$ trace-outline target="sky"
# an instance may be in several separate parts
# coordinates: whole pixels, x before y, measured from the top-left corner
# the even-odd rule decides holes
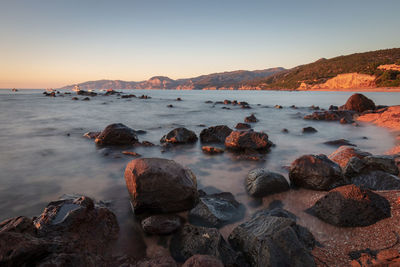
[[[243,69],[252,70],[279,67],[291,68],[298,65],[312,62],[322,57],[329,58],[341,55],[395,47],[400,47],[400,0],[394,0],[281,0],[277,1],[233,0],[129,0],[0,0],[0,88],[54,88],[91,80],[112,79],[131,81],[141,81],[157,75],[167,76],[174,79],[192,77],[210,73]]]

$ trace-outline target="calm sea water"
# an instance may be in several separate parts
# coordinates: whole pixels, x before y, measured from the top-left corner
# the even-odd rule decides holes
[[[302,120],[303,115],[313,112],[308,107],[314,104],[326,109],[331,105],[343,105],[352,92],[290,92],[268,91],[202,91],[130,90],[125,92],[139,95],[144,94],[151,95],[151,99],[121,99],[117,96],[97,96],[88,101],[71,101],[71,96],[53,98],[44,96],[41,90],[23,90],[15,93],[0,89],[0,220],[19,215],[32,216],[40,214],[46,204],[64,194],[78,193],[87,195],[99,200],[109,200],[120,221],[122,234],[119,247],[138,257],[158,255],[168,253],[157,237],[144,237],[132,215],[123,175],[125,166],[133,158],[122,154],[120,150],[103,149],[96,146],[93,141],[82,137],[85,132],[101,130],[109,124],[119,122],[137,130],[144,130],[148,133],[139,136],[140,141],[146,140],[158,144],[161,137],[175,127],[185,127],[198,133],[206,126],[225,124],[232,128],[253,112],[260,121],[254,124],[254,130],[266,132],[276,145],[266,157],[266,162],[237,161],[231,153],[213,156],[202,154],[200,144],[180,146],[163,153],[160,147],[136,148],[135,151],[146,157],[159,157],[172,159],[192,169],[197,177],[199,187],[211,192],[220,190],[232,192],[238,200],[246,206],[247,215],[277,199],[281,200],[286,208],[294,212],[302,218],[305,225],[323,232],[325,228],[317,220],[307,217],[303,211],[306,207],[301,206],[299,199],[312,193],[305,191],[290,192],[266,198],[257,206],[246,193],[243,185],[247,172],[255,168],[262,167],[288,175],[282,167],[287,166],[295,159],[304,154],[329,154],[336,149],[321,143],[330,140],[345,138],[364,150],[377,154],[384,153],[394,145],[394,138],[386,130],[370,125],[355,126],[329,122],[318,122]],[[378,104],[387,105],[398,104],[399,93],[364,93]],[[206,100],[221,101],[225,99],[247,101],[253,109],[246,109],[230,106],[231,110],[222,109],[222,105],[205,104]],[[301,129],[310,125],[318,130],[317,134],[303,135]],[[224,235],[228,235],[233,225],[221,229]],[[280,133],[283,128],[288,128],[289,134]],[[283,105],[283,109],[274,109],[275,104]],[[167,104],[173,104],[175,108],[168,108]],[[295,104],[299,109],[288,108]],[[174,101],[179,96],[183,101]]]

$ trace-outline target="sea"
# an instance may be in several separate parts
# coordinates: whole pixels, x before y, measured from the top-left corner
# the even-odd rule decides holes
[[[304,189],[285,192],[256,200],[247,195],[244,185],[244,181],[249,171],[260,167],[288,176],[287,166],[303,154],[331,154],[336,148],[324,144],[324,142],[337,139],[346,139],[361,149],[374,154],[383,154],[396,144],[393,135],[385,129],[367,124],[352,125],[329,122],[303,120],[304,116],[313,112],[311,105],[326,109],[331,105],[342,106],[353,92],[241,91],[118,90],[125,94],[148,95],[150,99],[129,98],[124,100],[118,95],[90,97],[90,101],[81,101],[85,97],[80,96],[78,101],[71,100],[75,93],[64,95],[64,90],[56,97],[45,97],[42,90],[20,90],[16,92],[0,89],[0,221],[15,216],[38,216],[49,202],[65,194],[82,194],[104,202],[116,213],[121,229],[121,236],[114,248],[137,258],[168,255],[165,237],[146,236],[140,229],[140,225],[133,215],[124,178],[124,169],[134,157],[122,154],[122,150],[134,151],[145,157],[157,157],[171,159],[191,169],[197,177],[198,188],[210,193],[219,192],[231,192],[245,209],[245,219],[257,210],[277,202],[297,215],[301,224],[309,228],[319,239],[328,238],[335,229],[304,212],[310,203],[317,200],[320,193]],[[122,123],[136,130],[144,130],[144,134],[138,135],[140,141],[149,141],[159,146],[161,136],[178,127],[185,127],[199,135],[203,128],[218,125],[226,125],[232,128],[254,112],[259,122],[252,124],[254,131],[264,131],[275,145],[262,161],[239,160],[230,152],[218,155],[207,155],[202,152],[200,141],[191,145],[181,145],[165,150],[161,146],[129,148],[104,148],[96,146],[93,140],[82,136],[88,131],[100,131],[111,123]],[[379,105],[398,105],[399,93],[368,92],[364,94]],[[247,101],[252,109],[243,109],[238,106],[207,103],[226,100]],[[222,228],[221,232],[226,238],[237,223]],[[311,134],[303,134],[302,129],[309,126],[314,127],[318,132]],[[288,129],[289,133],[282,133],[283,128]],[[277,109],[274,105],[281,105],[283,109]],[[176,101],[178,97],[183,101]]]

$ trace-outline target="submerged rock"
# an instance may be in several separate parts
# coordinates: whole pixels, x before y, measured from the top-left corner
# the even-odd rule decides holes
[[[186,169],[174,161],[160,158],[143,158],[132,160],[127,166],[125,172],[125,179],[129,193],[130,193],[132,205],[136,214],[145,212],[154,213],[164,213],[188,210],[195,206],[198,201],[197,183],[195,175],[188,169]]]
[[[316,266],[311,251],[314,245],[315,241],[312,235],[307,229],[296,224],[294,215],[282,209],[275,209],[271,210],[262,210],[254,214],[250,220],[238,226],[233,230],[228,239],[234,249],[243,253],[247,261],[253,266]]]
[[[214,194],[209,195],[201,196],[199,202],[189,213],[189,220],[192,224],[201,226],[218,228],[226,224],[234,222],[242,218],[244,214],[244,210],[240,203],[236,201],[232,193],[226,192]]]
[[[309,120],[314,120],[333,121],[338,121],[342,119],[343,118],[347,120],[348,122],[352,122],[353,120],[353,115],[356,113],[353,111],[345,110],[341,110],[335,111],[337,110],[332,110],[330,111],[317,111],[312,113],[312,114],[304,116],[304,119]]]
[[[363,112],[369,110],[375,110],[376,107],[373,101],[362,94],[353,94],[347,101],[344,106],[340,107],[340,109],[345,110],[350,110],[358,112]]]
[[[345,167],[352,157],[363,158],[372,154],[362,151],[361,150],[351,146],[340,146],[339,148],[328,156],[330,160],[334,161],[335,162],[341,166],[339,167],[345,168]]]
[[[325,196],[317,201],[313,207],[309,210],[313,215],[330,224],[341,227],[350,227],[367,226],[375,223],[378,221],[391,216],[390,205],[388,201],[383,197],[367,189],[363,189],[355,185],[346,185],[333,189]]]
[[[254,114],[249,115],[251,116],[245,117],[244,122],[250,123],[254,123],[258,121],[258,120],[255,116]]]
[[[285,191],[289,190],[289,185],[285,177],[278,173],[270,172],[264,169],[257,169],[250,171],[246,179],[246,187],[247,191],[251,196],[256,197],[263,197],[268,195]]]
[[[228,126],[224,125],[217,125],[219,126],[215,126],[207,128],[202,130],[200,134],[200,138],[201,142],[206,143],[224,143],[224,142],[226,138],[232,131]]]
[[[302,132],[306,134],[319,132],[314,128],[312,127],[306,127],[302,129]]]
[[[192,143],[196,142],[198,138],[194,132],[182,127],[183,128],[177,128],[171,131],[166,135],[161,138],[160,142],[163,143],[182,144],[188,143]]]
[[[202,146],[202,151],[205,153],[213,155],[214,154],[219,154],[224,153],[224,150],[220,148],[208,146]]]
[[[169,234],[175,231],[181,227],[181,219],[179,216],[175,215],[153,215],[143,220],[141,223],[143,229],[147,234],[162,235]]]
[[[357,146],[353,144],[349,141],[345,139],[336,139],[338,140],[327,141],[322,144],[324,144],[330,146],[338,147],[345,146]]]
[[[260,132],[250,131],[232,131],[232,133],[226,138],[225,142],[225,146],[230,149],[235,150],[253,150],[265,152],[273,145],[268,139],[268,135],[264,133]]]
[[[114,146],[123,145],[133,145],[137,143],[138,143],[138,139],[134,130],[121,123],[115,123],[117,124],[112,124],[107,126],[96,138],[95,143],[99,145],[103,145],[107,146],[108,145]]]
[[[251,129],[251,125],[246,123],[236,123],[238,124],[234,127],[237,129]]]
[[[324,155],[320,155],[304,155],[294,161],[291,165],[289,174],[289,178],[292,184],[296,186],[316,190],[329,190],[333,188],[345,184],[340,166],[334,162],[330,160]]]

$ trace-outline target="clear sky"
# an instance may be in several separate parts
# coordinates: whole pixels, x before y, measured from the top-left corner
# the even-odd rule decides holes
[[[243,69],[253,70],[280,66],[289,68],[316,60],[320,58],[387,48],[400,47],[400,0],[281,0],[277,1],[223,0],[158,0],[130,0],[0,0],[0,88],[40,88],[55,87],[98,79],[118,79],[132,81],[145,80],[155,75],[163,75],[172,78],[183,78],[216,72]]]

